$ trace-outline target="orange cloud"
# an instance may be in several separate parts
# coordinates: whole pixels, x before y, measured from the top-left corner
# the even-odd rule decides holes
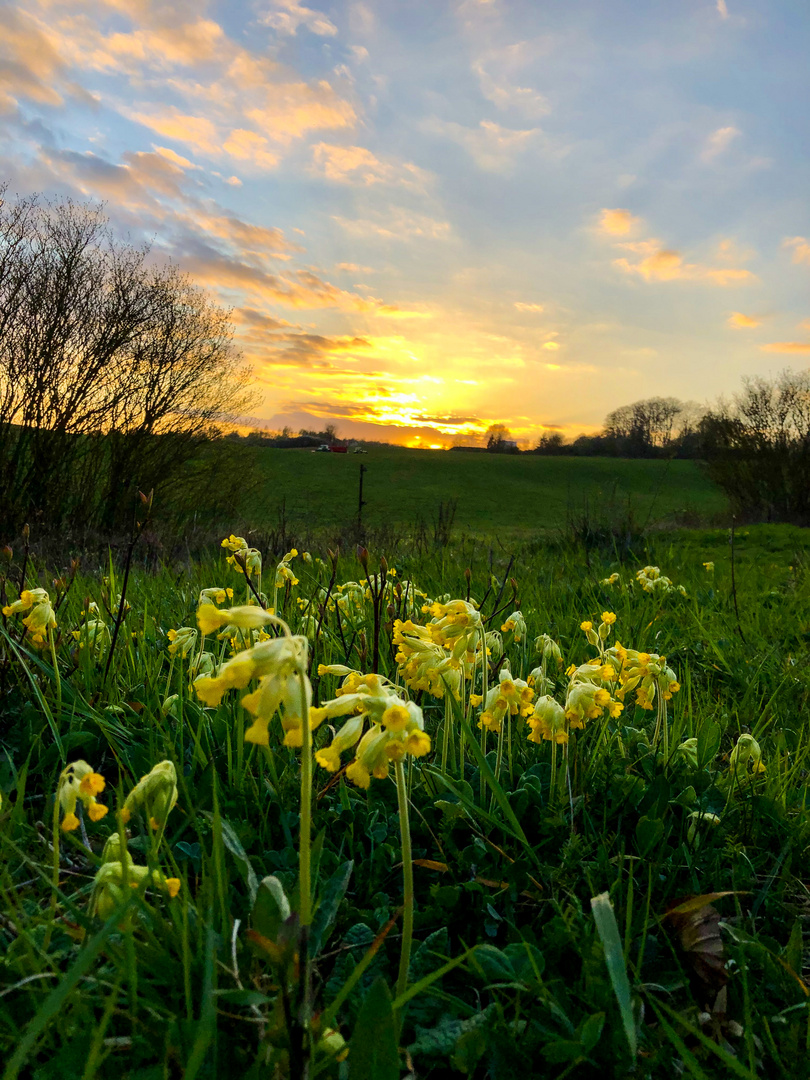
[[[314,166],[329,179],[342,182],[354,182],[366,185],[382,182],[403,184],[407,186],[423,186],[427,178],[427,174],[412,163],[404,163],[383,162],[366,148],[358,146],[348,146],[334,145],[321,142],[312,147]]]
[[[214,123],[205,116],[195,116],[183,113],[174,106],[165,106],[152,111],[121,109],[128,118],[153,130],[164,137],[190,145],[194,150],[208,156],[219,156],[221,152],[221,142],[218,130]]]
[[[515,302],[514,306],[516,310],[527,313],[540,313],[544,311],[544,306],[536,303],[520,302]]]
[[[663,248],[658,240],[650,240],[618,245],[645,257],[633,262],[626,258],[614,259],[614,266],[630,275],[635,274],[649,282],[682,280],[693,281],[705,281],[720,287],[726,287],[755,280],[755,275],[745,269],[729,267],[714,268],[696,263],[686,263],[680,253],[676,250]]]
[[[793,252],[792,261],[797,264],[805,263],[810,264],[810,242],[804,237],[786,238],[783,242],[783,246],[787,248],[793,248]]]
[[[627,235],[640,224],[641,219],[632,215],[630,211],[625,209],[602,209],[599,225],[600,231],[605,234],[615,236]]]
[[[728,324],[731,328],[742,329],[754,328],[761,325],[761,320],[755,317],[746,315],[739,312],[732,312],[728,319]]]
[[[799,354],[810,353],[810,342],[791,342],[779,342],[764,344],[759,347],[763,351],[778,353]]]
[[[548,341],[543,344],[542,349],[550,351],[557,351],[561,346],[556,342],[552,341]]]

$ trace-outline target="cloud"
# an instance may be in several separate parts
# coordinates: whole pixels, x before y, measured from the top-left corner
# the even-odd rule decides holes
[[[518,302],[514,302],[514,307],[519,311],[527,313],[540,313],[544,311],[544,305],[533,303],[516,301]]]
[[[760,345],[760,350],[775,353],[800,354],[805,354],[810,353],[810,342],[788,342],[777,342]]]
[[[755,317],[746,315],[739,312],[734,312],[729,315],[728,322],[729,327],[737,329],[744,329],[755,328],[761,325],[761,320]]]
[[[153,148],[154,152],[160,155],[176,165],[184,169],[197,169],[200,167],[195,165],[186,158],[178,154],[172,149],[159,146],[153,144]]]
[[[514,109],[534,118],[545,115],[551,110],[547,98],[533,88],[514,85],[504,78],[498,79],[488,73],[481,61],[473,64],[473,72],[477,75],[483,96],[502,110]]]
[[[677,250],[664,248],[659,240],[652,239],[631,243],[624,243],[617,245],[643,257],[633,261],[623,258],[615,259],[613,265],[628,275],[638,275],[648,282],[685,281],[704,281],[720,287],[727,287],[756,280],[755,275],[746,269],[732,267],[712,267],[694,263],[687,263]]]
[[[407,162],[398,163],[382,161],[366,148],[358,146],[342,146],[320,142],[312,147],[314,166],[328,179],[341,182],[358,183],[366,186],[381,182],[402,184],[408,186],[423,186],[428,175],[415,165]]]
[[[373,234],[386,239],[408,240],[413,238],[443,240],[451,236],[451,227],[449,222],[436,220],[426,215],[411,212],[400,208],[393,207],[383,214],[379,214],[373,218],[349,219],[334,214],[332,219],[348,233],[364,239]]]
[[[371,267],[360,265],[349,262],[343,262],[336,264],[336,269],[346,272],[353,273],[374,273],[374,269]]]
[[[797,264],[805,263],[810,264],[810,242],[804,237],[797,236],[792,238],[786,238],[783,242],[783,246],[787,248],[793,248],[793,252],[792,261]]]
[[[333,36],[337,34],[337,27],[321,12],[305,7],[296,0],[276,0],[273,9],[262,16],[260,21],[281,33],[295,36],[299,28],[304,27],[312,33],[319,36]]]
[[[726,126],[716,129],[707,139],[702,152],[701,156],[704,161],[710,161],[724,152],[735,138],[741,134],[740,130],[732,126]]]
[[[12,112],[21,99],[27,99],[40,105],[63,106],[66,96],[90,103],[95,99],[70,77],[69,64],[61,53],[46,25],[24,11],[5,5],[2,10],[2,33],[0,37],[0,111]]]
[[[211,120],[203,116],[195,116],[183,113],[175,106],[166,106],[152,110],[122,108],[122,112],[133,121],[139,123],[162,136],[191,146],[195,151],[207,156],[216,157],[221,153],[221,143],[218,129]]]
[[[553,341],[548,341],[543,344],[542,349],[549,351],[555,351],[559,350],[561,346],[557,342]]]
[[[603,234],[614,236],[628,235],[641,223],[641,219],[632,215],[628,209],[602,209],[599,224],[599,229]]]
[[[716,5],[716,9],[720,16],[724,20],[729,18],[729,14],[727,6],[726,0],[717,0]]]
[[[540,127],[522,130],[506,128],[490,120],[482,119],[476,128],[470,128],[453,121],[444,121],[435,116],[421,123],[423,130],[454,142],[466,150],[480,168],[485,171],[504,172],[512,166],[515,158],[542,134]]]

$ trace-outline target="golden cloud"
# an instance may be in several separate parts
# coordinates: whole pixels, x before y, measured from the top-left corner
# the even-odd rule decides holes
[[[651,240],[632,244],[618,245],[645,256],[636,262],[623,258],[614,260],[614,265],[623,272],[630,275],[638,275],[648,282],[657,281],[663,282],[679,280],[694,281],[704,281],[720,287],[725,287],[754,281],[756,276],[746,269],[730,267],[710,267],[695,263],[686,263],[679,251],[661,247],[659,241]]]
[[[731,328],[742,329],[754,328],[761,325],[761,320],[755,317],[746,315],[739,312],[732,312],[728,318],[728,324]]]
[[[793,248],[793,252],[792,261],[797,264],[805,263],[810,264],[810,242],[804,237],[797,236],[792,238],[786,238],[783,242],[783,246],[787,248]]]
[[[803,354],[810,353],[810,342],[777,342],[760,345],[760,350],[769,352],[792,354]]]
[[[640,224],[641,219],[635,216],[627,209],[605,209],[601,211],[599,226],[601,232],[606,235],[617,236],[627,235]]]
[[[544,310],[544,305],[527,302],[515,302],[514,305],[515,309],[521,312],[528,313],[542,313]]]
[[[366,148],[358,146],[345,146],[329,144],[322,142],[313,146],[312,150],[314,166],[329,179],[341,182],[352,182],[367,185],[382,182],[403,184],[407,186],[423,186],[427,178],[427,174],[412,163],[405,162],[401,163],[383,162]]]

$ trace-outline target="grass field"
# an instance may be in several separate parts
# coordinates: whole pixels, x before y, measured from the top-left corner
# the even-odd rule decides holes
[[[195,637],[200,589],[232,586],[236,605],[253,596],[220,547],[201,560],[132,573],[116,647],[110,648],[122,578],[109,564],[84,567],[65,594],[71,568],[28,560],[25,584],[50,590],[58,624],[33,643],[43,600],[4,617],[0,631],[0,951],[0,1074],[2,1080],[113,1077],[127,1080],[334,1077],[344,1080],[541,1077],[806,1077],[810,1038],[807,858],[810,851],[808,704],[810,697],[810,535],[797,527],[750,526],[736,532],[733,572],[728,530],[666,530],[614,554],[543,538],[490,546],[463,533],[440,550],[418,550],[402,536],[385,553],[398,573],[356,585],[380,567],[374,550],[367,569],[349,554],[335,565],[294,556],[282,571],[266,561],[259,589],[308,643],[314,710],[314,761],[284,733],[301,729],[300,680],[271,660],[226,680],[229,656],[252,665],[284,644],[254,602],[250,611],[269,628],[271,651],[223,613],[223,637]],[[398,657],[397,633],[417,647],[419,627],[432,623],[434,644],[425,653],[428,685]],[[432,597],[476,600],[487,636],[486,699],[476,606],[424,610],[405,581]],[[400,713],[376,714],[374,668],[392,679],[385,701],[410,699],[409,727],[399,736]],[[533,715],[498,713],[506,669]],[[352,720],[346,699],[381,744],[332,741]],[[13,608],[23,567],[17,552],[2,581],[3,603]],[[459,655],[466,679],[456,685],[449,656],[457,634],[471,634]],[[244,695],[258,685],[280,688],[267,707]],[[432,742],[428,752],[420,735],[397,763],[418,718]],[[347,669],[358,698],[337,696]],[[85,787],[64,766],[86,761]],[[658,687],[652,706],[638,687]],[[316,467],[346,466],[323,456]]]
[[[311,453],[305,450],[246,449],[245,478],[250,491],[245,518],[260,526],[276,520],[283,499],[288,520],[305,529],[340,527],[357,517],[359,466],[365,464],[363,521],[372,526],[395,524],[411,530],[421,521],[428,525],[438,516],[439,504],[456,499],[455,523],[460,528],[482,534],[525,535],[557,528],[586,508],[595,519],[632,515],[639,524],[654,522],[711,523],[726,512],[726,500],[694,462],[480,454],[428,451],[393,447],[373,450],[364,456]]]

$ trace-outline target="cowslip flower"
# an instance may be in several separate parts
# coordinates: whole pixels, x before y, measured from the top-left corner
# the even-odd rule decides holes
[[[746,777],[750,774],[757,775],[766,771],[766,767],[762,760],[762,753],[758,741],[750,734],[741,734],[738,739],[729,757],[729,769],[736,778]]]
[[[252,630],[262,628],[275,621],[273,614],[256,605],[245,605],[228,608],[217,608],[211,604],[202,604],[197,611],[197,623],[200,630],[205,636],[225,626],[229,626],[244,630]]]
[[[130,792],[120,813],[121,820],[126,824],[130,819],[133,811],[143,809],[147,816],[151,830],[157,831],[165,827],[169,814],[175,805],[178,797],[176,771],[172,761],[164,760],[153,767],[151,771],[140,779]]]
[[[131,889],[136,889],[146,882],[166,891],[171,898],[177,897],[182,882],[176,878],[167,878],[160,870],[150,870],[145,866],[136,865],[129,852],[122,853],[119,833],[112,833],[105,844],[101,857],[101,863],[95,875],[90,907],[91,913],[105,920],[118,908],[122,906],[126,897],[124,889],[127,883]]]
[[[623,709],[621,702],[615,701],[608,690],[589,682],[575,682],[570,684],[566,695],[565,716],[571,729],[584,729],[587,721],[601,717],[606,708],[610,717],[617,718]]]
[[[346,770],[346,777],[360,788],[368,789],[372,776],[381,779],[387,777],[391,761],[399,761],[407,755],[419,757],[429,753],[431,746],[430,736],[425,732],[422,711],[415,703],[403,701],[388,681],[372,673],[352,681],[354,689],[311,711],[317,723],[341,716],[350,717],[327,746],[315,752],[316,762],[328,771],[335,772],[340,768],[342,753],[356,745],[355,757]],[[370,729],[362,734],[367,721]]]
[[[210,587],[201,590],[198,600],[198,606],[205,604],[219,604],[223,603],[228,599],[232,599],[234,594],[232,588]]]
[[[91,821],[96,822],[105,816],[108,810],[107,806],[97,802],[95,796],[103,791],[106,783],[103,776],[93,771],[92,767],[84,760],[78,760],[68,765],[60,775],[57,788],[56,798],[63,813],[60,828],[66,832],[75,830],[79,825],[79,820],[75,812],[78,801],[81,801]]]
[[[532,714],[528,718],[528,725],[530,729],[528,740],[536,743],[540,743],[545,740],[564,745],[568,743],[569,738],[565,711],[561,705],[548,694],[539,698],[535,704]]]
[[[276,567],[275,586],[276,589],[282,588],[288,580],[291,585],[297,585],[299,581],[292,570],[290,564],[293,558],[298,555],[297,549],[293,548],[286,553]]]
[[[423,690],[439,698],[443,698],[447,687],[456,699],[460,700],[461,673],[462,662],[450,654],[445,646],[435,643],[428,628],[415,624],[410,620],[396,620],[394,624],[393,642],[397,647],[395,658],[398,665],[398,674],[411,690]]]
[[[704,568],[708,573],[712,573],[715,569],[715,565],[713,561],[707,561],[702,564]]]
[[[185,659],[190,651],[195,647],[198,635],[197,630],[190,627],[181,627],[177,630],[171,629],[167,632],[167,637],[170,643],[168,649],[170,655],[175,656],[179,653],[182,659]]]
[[[77,642],[80,648],[88,647],[97,655],[109,646],[111,638],[108,626],[103,620],[88,618],[81,624],[80,628],[72,631],[72,635]]]
[[[507,716],[527,716],[531,714],[534,692],[525,681],[512,677],[508,669],[504,668],[499,672],[499,682],[489,689],[478,724],[478,728],[486,728],[496,734],[500,732],[503,720]]]
[[[2,611],[5,616],[29,612],[23,620],[23,624],[31,635],[32,645],[41,646],[45,644],[48,630],[55,628],[57,624],[54,611],[50,601],[49,593],[43,587],[22,591],[18,600],[3,607]]]
[[[519,643],[525,638],[527,631],[527,627],[525,618],[520,610],[516,610],[506,619],[501,627],[502,633],[512,632],[514,642]]]

